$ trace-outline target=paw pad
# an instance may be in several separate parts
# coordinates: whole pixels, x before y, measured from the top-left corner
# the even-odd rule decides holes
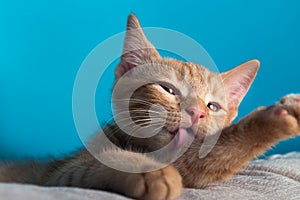
[[[275,114],[281,116],[283,116],[288,115],[288,111],[284,109],[279,109],[275,111]]]

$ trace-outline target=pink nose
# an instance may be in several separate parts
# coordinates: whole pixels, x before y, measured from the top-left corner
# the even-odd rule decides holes
[[[193,125],[194,124],[198,122],[200,118],[204,118],[205,116],[205,112],[195,107],[191,107],[186,110],[189,114],[191,117]]]

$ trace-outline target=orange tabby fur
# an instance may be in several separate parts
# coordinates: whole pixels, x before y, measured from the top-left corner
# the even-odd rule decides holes
[[[150,126],[147,120],[152,111],[148,111],[152,105],[159,105],[164,108],[166,116],[166,122],[163,128],[158,134],[148,138],[129,137],[115,124],[107,125],[105,132],[113,143],[122,148],[122,150],[108,149],[99,149],[102,158],[113,165],[122,165],[134,169],[149,169],[153,167],[162,169],[143,173],[131,173],[119,171],[108,167],[100,162],[86,150],[84,149],[67,158],[43,164],[35,162],[17,164],[12,162],[0,168],[0,182],[13,182],[30,183],[49,186],[72,186],[105,190],[116,192],[138,199],[174,199],[180,195],[183,187],[202,188],[209,184],[228,180],[242,168],[253,158],[261,154],[280,140],[296,136],[300,131],[300,95],[289,95],[285,97],[278,103],[270,107],[261,107],[251,113],[236,124],[229,125],[237,114],[238,106],[252,83],[259,67],[259,61],[253,60],[245,63],[229,71],[219,75],[211,72],[204,67],[194,63],[184,62],[172,59],[163,59],[151,44],[145,37],[136,17],[131,14],[128,19],[127,30],[122,58],[120,63],[116,69],[116,85],[122,81],[126,82],[113,95],[116,114],[120,114],[124,108],[124,102],[129,104],[131,118],[137,125]],[[195,139],[187,151],[170,166],[164,167],[162,163],[141,153],[157,150],[169,143],[173,138],[171,134],[180,127],[187,129],[192,126],[195,135]],[[147,78],[151,80],[159,80],[170,84],[179,91],[181,95],[174,95],[167,92],[156,82],[147,84],[135,90],[130,99],[124,99],[124,95],[137,83]],[[203,158],[199,158],[199,151],[205,136],[212,137],[217,132],[223,130],[216,144],[208,155]],[[192,114],[186,111],[192,106],[197,108],[205,113],[205,117],[200,119],[195,126],[191,120]],[[217,112],[211,111],[208,106],[208,102],[216,102],[220,104],[221,110]],[[95,137],[90,143],[99,146],[100,141]],[[154,112],[156,118],[162,117],[160,112]],[[147,67],[138,67],[146,63]],[[135,134],[141,134],[138,130]],[[194,92],[190,92],[191,87]]]

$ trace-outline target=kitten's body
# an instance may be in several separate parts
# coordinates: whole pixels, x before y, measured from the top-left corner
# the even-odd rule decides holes
[[[161,130],[155,135],[149,138],[130,137],[114,123],[104,129],[111,142],[121,148],[117,150],[101,144],[101,133],[91,141],[90,145],[98,151],[95,155],[84,149],[66,159],[43,164],[33,162],[20,165],[12,164],[0,168],[0,181],[28,183],[51,186],[72,186],[108,190],[124,194],[131,197],[142,199],[174,199],[180,195],[182,186],[187,187],[200,188],[212,183],[224,181],[230,178],[255,157],[282,139],[295,136],[299,132],[300,110],[300,95],[290,95],[283,98],[281,102],[271,107],[258,109],[253,112],[236,124],[229,125],[237,114],[238,105],[248,90],[255,76],[259,66],[259,62],[254,60],[243,64],[236,68],[220,75],[212,73],[208,69],[193,63],[187,63],[170,59],[162,59],[154,48],[146,39],[135,16],[130,14],[128,21],[127,33],[121,62],[116,70],[116,77],[114,97],[115,112],[118,117],[117,121],[125,119],[125,123],[130,127],[137,136],[146,133],[137,129],[138,125],[152,127],[149,121],[150,114],[154,114],[154,119],[166,119]],[[182,148],[192,133],[194,140],[185,152],[169,166],[153,157],[142,154],[157,150],[172,142],[174,151]],[[204,142],[204,138],[215,136],[220,131],[222,132],[216,144],[204,158],[199,158],[199,150]],[[119,166],[136,171],[144,171],[144,173],[132,173],[120,171],[106,165],[113,166]],[[132,88],[143,81],[149,82],[136,89]],[[105,164],[98,161],[95,157],[100,157],[105,160]],[[123,112],[126,104],[129,104],[129,112]],[[163,112],[151,110],[153,108],[163,108]],[[131,92],[130,98],[124,98]],[[157,170],[148,171],[153,168]]]

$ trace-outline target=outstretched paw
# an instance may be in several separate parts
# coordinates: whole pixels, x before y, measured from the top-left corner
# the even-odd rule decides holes
[[[258,116],[257,124],[260,119],[262,123],[260,129],[269,129],[268,132],[271,132],[283,137],[289,137],[294,136],[300,133],[300,95],[296,94],[290,94],[283,97],[278,103],[268,107],[259,108],[254,114]]]

